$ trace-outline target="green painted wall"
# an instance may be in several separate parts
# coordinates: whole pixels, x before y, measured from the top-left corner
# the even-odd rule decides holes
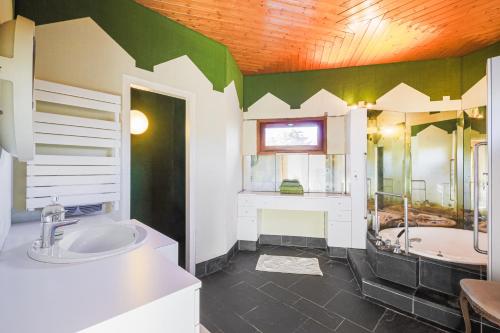
[[[299,108],[301,104],[323,88],[344,100],[349,104],[364,101],[373,103],[378,98],[399,84],[403,82],[428,95],[434,100],[440,99],[446,95],[450,95],[452,99],[460,98],[461,94],[460,79],[460,58],[448,58],[437,60],[397,63],[343,68],[301,72],[245,76],[244,83],[244,105],[245,109],[269,92],[291,105],[292,108]]]
[[[243,100],[243,77],[227,47],[199,33],[185,27],[131,0],[15,0],[15,13],[27,17],[35,21],[37,25],[85,17],[90,17],[136,60],[137,67],[151,71],[156,65],[181,56],[187,55],[213,84],[215,90],[221,91],[234,80],[241,105]]]
[[[430,96],[432,100],[441,100],[443,96],[449,96],[453,99],[459,99],[461,95],[486,74],[486,59],[493,56],[500,55],[500,41],[486,48],[462,57],[456,57],[443,59],[364,66],[323,70],[244,76],[244,106],[245,110],[263,96],[269,92],[289,104],[293,108],[297,108],[322,88],[336,95],[350,104],[360,101],[372,102],[402,82]]]
[[[487,47],[471,53],[462,57],[462,92],[465,92],[469,89],[486,74],[486,59],[496,56],[500,55],[500,42],[499,42]]]
[[[185,154],[185,101],[167,96],[135,89],[131,90],[131,108],[142,111],[147,117],[149,121],[149,128],[143,135],[131,135],[131,218],[135,218],[177,241],[179,245],[179,264],[184,267],[185,257],[186,219],[185,210],[186,206],[185,197],[186,192],[185,181],[185,169],[186,165]]]

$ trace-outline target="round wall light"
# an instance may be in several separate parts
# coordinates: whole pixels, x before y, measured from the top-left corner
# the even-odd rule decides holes
[[[139,135],[144,133],[147,130],[149,122],[146,116],[143,112],[136,110],[131,110],[130,113],[130,128],[131,134],[135,135]]]

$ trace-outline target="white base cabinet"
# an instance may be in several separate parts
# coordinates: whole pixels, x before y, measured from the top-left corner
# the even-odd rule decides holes
[[[139,332],[158,333],[173,332],[200,333],[199,310],[200,303],[199,298],[199,289],[191,288],[187,288],[171,295],[147,304],[128,312],[102,322],[96,325],[80,331],[83,333],[135,333]]]
[[[256,241],[260,238],[261,230],[259,216],[259,210],[263,209],[284,210],[309,211],[320,211],[325,213],[325,236],[329,247],[350,247],[352,242],[351,239],[351,200],[350,196],[321,193],[307,193],[303,195],[282,195],[277,192],[241,192],[238,196],[238,240],[252,241]]]

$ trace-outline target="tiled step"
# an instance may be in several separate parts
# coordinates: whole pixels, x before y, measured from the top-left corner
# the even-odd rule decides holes
[[[444,294],[427,288],[421,287],[415,289],[394,283],[377,277],[369,265],[367,256],[365,250],[353,249],[347,249],[347,257],[363,295],[390,306],[401,311],[437,324],[445,328],[455,331],[463,332],[464,326],[460,309],[459,309],[457,297]],[[495,332],[499,333],[500,329],[489,323],[483,323],[483,333],[488,332]],[[472,319],[473,327],[473,332],[480,332],[481,323],[481,319],[477,316]]]

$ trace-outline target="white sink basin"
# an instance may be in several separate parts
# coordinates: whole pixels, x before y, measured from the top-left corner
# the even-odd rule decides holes
[[[116,255],[130,251],[140,246],[145,242],[147,234],[146,229],[130,223],[113,222],[109,223],[81,225],[64,232],[63,239],[57,242],[50,248],[46,249],[42,249],[37,246],[35,242],[28,252],[29,257],[35,260],[50,263],[70,263],[90,261]]]

